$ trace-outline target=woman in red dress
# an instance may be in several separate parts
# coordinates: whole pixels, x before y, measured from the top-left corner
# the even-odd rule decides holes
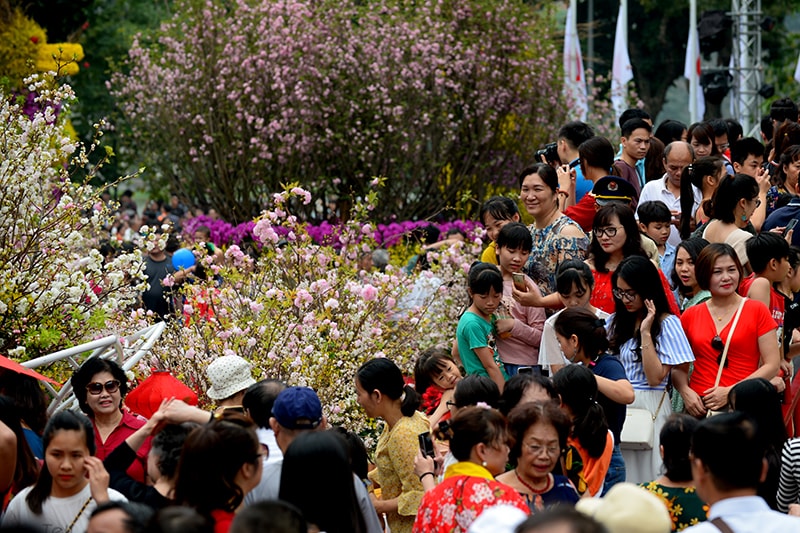
[[[777,325],[766,306],[761,302],[744,298],[736,292],[742,278],[743,268],[734,247],[721,243],[712,243],[702,250],[695,264],[695,274],[699,288],[710,291],[711,299],[687,309],[680,319],[696,359],[690,380],[687,375],[688,369],[682,366],[673,368],[673,382],[684,399],[687,412],[696,417],[706,416],[707,410],[722,410],[728,406],[728,393],[732,387],[743,380],[761,377],[770,380],[777,375],[781,359],[777,339]],[[729,350],[722,368],[719,384],[715,385],[725,344],[732,334]],[[741,315],[733,332],[733,320],[741,304]]]

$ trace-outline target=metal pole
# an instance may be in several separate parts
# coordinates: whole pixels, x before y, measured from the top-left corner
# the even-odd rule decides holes
[[[689,100],[690,122],[694,123],[698,121],[698,95],[697,70],[695,65],[691,71],[692,73],[689,82]],[[696,41],[695,37],[697,34],[697,0],[690,0],[690,22],[689,27],[690,35],[687,41],[691,43]],[[697,50],[687,51],[687,53],[697,54],[699,50],[699,42],[696,42]],[[697,56],[691,59],[696,63]]]

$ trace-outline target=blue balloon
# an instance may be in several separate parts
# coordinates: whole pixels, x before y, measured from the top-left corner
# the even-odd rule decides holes
[[[196,264],[196,260],[192,250],[186,248],[182,248],[173,253],[172,260],[172,265],[176,270],[187,269],[195,265]]]

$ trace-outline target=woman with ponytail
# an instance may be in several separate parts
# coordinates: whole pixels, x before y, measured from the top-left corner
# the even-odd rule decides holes
[[[553,378],[553,383],[561,400],[561,405],[572,421],[572,430],[567,442],[568,447],[564,460],[565,473],[573,483],[580,494],[594,497],[601,494],[610,464],[613,451],[613,439],[603,409],[597,401],[598,393],[597,380],[591,370],[581,365],[573,364],[562,368]]]
[[[720,180],[727,175],[726,169],[722,159],[715,157],[703,157],[688,165],[683,171],[680,184],[681,192],[681,204],[680,233],[681,239],[688,239],[695,226],[699,226],[709,221],[704,209],[704,205],[711,200]],[[694,212],[695,198],[694,190],[700,191],[702,199],[698,208]],[[691,223],[694,216],[694,224]]]
[[[562,351],[571,363],[580,364],[590,369],[595,375],[599,392],[597,400],[603,410],[607,422],[614,437],[614,445],[610,467],[604,484],[603,493],[607,492],[610,487],[626,478],[625,465],[619,445],[622,428],[625,421],[626,405],[633,403],[635,394],[632,386],[619,359],[607,353],[609,345],[605,328],[605,320],[599,319],[585,308],[572,308],[562,311],[555,324],[556,335]]]
[[[369,473],[370,480],[381,488],[380,500],[371,495],[372,502],[379,515],[385,514],[392,533],[410,533],[424,492],[420,479],[414,472],[414,460],[419,449],[418,435],[430,431],[429,421],[417,411],[421,399],[414,389],[406,384],[401,370],[390,359],[378,358],[365,363],[357,370],[355,382],[358,403],[363,407],[367,417],[384,419],[385,425],[377,443],[374,459],[377,468]]]

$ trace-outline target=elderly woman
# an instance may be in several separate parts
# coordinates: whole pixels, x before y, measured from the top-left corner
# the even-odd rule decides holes
[[[103,460],[116,448],[146,423],[146,419],[133,414],[123,408],[123,400],[128,391],[127,378],[122,368],[114,361],[92,357],[86,361],[72,376],[71,381],[74,393],[81,409],[92,420],[96,446],[96,457]],[[137,458],[127,470],[128,476],[142,483],[146,482],[147,458],[151,446],[149,437],[137,452]]]

